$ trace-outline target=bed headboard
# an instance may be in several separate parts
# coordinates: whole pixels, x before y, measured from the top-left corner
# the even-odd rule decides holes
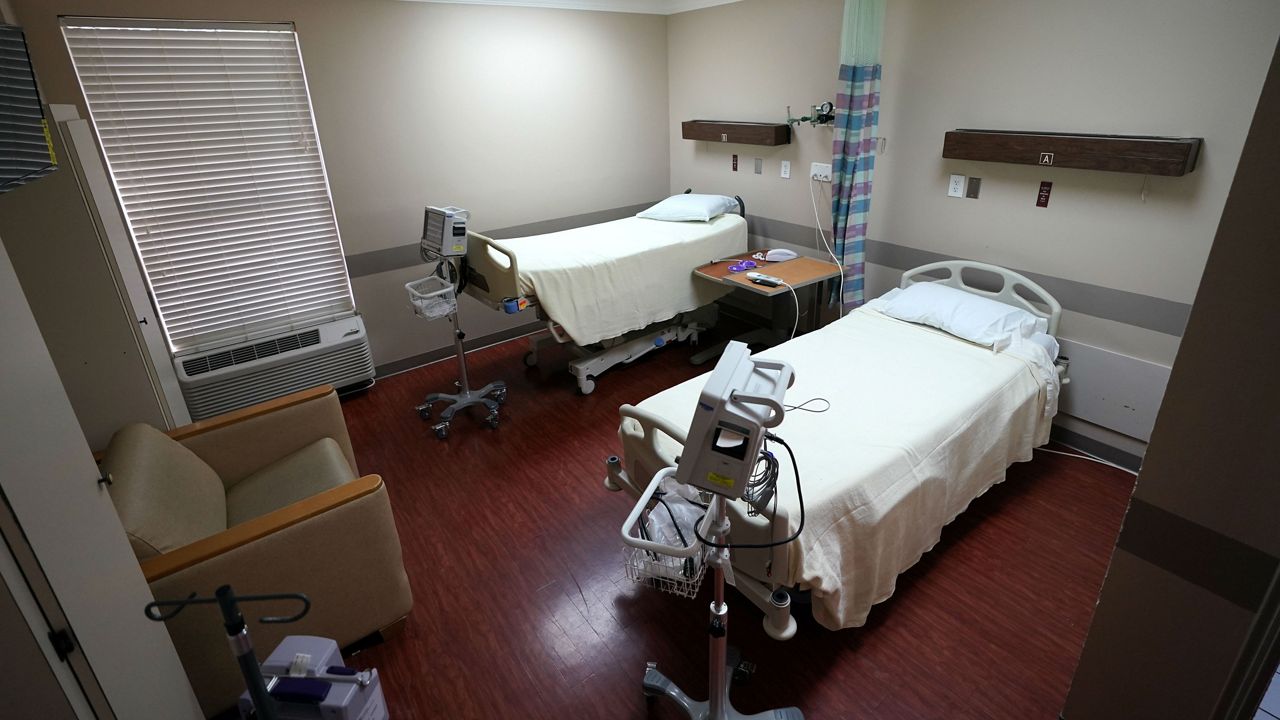
[[[904,288],[916,282],[940,282],[948,286],[1023,309],[1047,321],[1049,334],[1056,336],[1061,313],[1061,304],[1041,286],[1018,273],[995,265],[973,261],[953,260],[933,263],[914,268],[903,273],[900,286]],[[967,268],[996,276],[1002,285],[994,291],[966,284],[963,273]],[[946,271],[947,277],[939,279],[928,274],[937,271]],[[1031,296],[1031,300],[1017,292],[1018,287]]]
[[[735,195],[734,198],[738,205],[738,214],[745,219],[746,219],[745,203],[741,196]],[[693,189],[687,188],[682,194],[691,194]]]

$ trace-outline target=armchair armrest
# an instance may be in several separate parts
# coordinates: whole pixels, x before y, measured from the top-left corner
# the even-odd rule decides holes
[[[384,486],[379,475],[369,475],[312,496],[171,551],[143,560],[140,564],[145,580],[150,583],[178,572],[334,509],[380,490]]]
[[[329,437],[337,441],[355,476],[359,473],[339,400],[333,388],[327,385],[298,392],[171,430],[167,434],[187,447],[213,468],[228,488],[253,472],[324,437]]]

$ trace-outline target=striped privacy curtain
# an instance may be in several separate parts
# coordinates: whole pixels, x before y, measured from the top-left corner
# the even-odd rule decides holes
[[[844,267],[844,277],[839,299],[844,308],[854,308],[864,303],[864,276],[865,242],[870,205],[877,138],[881,72],[880,53],[885,0],[846,0],[845,4],[838,93],[836,102],[833,153],[832,204],[835,253]]]

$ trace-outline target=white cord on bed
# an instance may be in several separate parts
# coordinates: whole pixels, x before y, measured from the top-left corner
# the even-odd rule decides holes
[[[1121,470],[1134,476],[1138,476],[1138,472],[1098,457],[1083,452],[1077,453],[1072,453],[1050,449],[1042,447],[1038,447],[1034,450],[1076,458],[1088,460],[1114,468]]]
[[[822,222],[817,208],[816,199],[813,188],[818,181],[811,178],[809,189],[811,197],[811,201],[815,216],[816,228],[824,246],[834,263],[838,268],[840,275],[840,284],[838,292],[838,300],[837,305],[838,313],[838,317],[843,317],[843,303],[844,281],[843,265],[836,256],[826,239],[822,227]]]
[[[798,324],[800,316],[800,308],[795,288],[785,281],[784,281],[779,278],[783,286],[790,290],[795,304],[795,317],[791,334],[789,339],[794,339],[798,328]]]

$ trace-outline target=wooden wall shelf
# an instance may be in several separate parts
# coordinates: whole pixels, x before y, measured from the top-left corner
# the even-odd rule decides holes
[[[1203,140],[1199,138],[1105,135],[960,129],[945,134],[942,156],[946,158],[1169,176],[1182,176],[1195,169]]]
[[[791,127],[785,123],[765,123],[703,120],[682,121],[682,135],[684,139],[718,142],[773,146],[789,144],[791,139]]]

